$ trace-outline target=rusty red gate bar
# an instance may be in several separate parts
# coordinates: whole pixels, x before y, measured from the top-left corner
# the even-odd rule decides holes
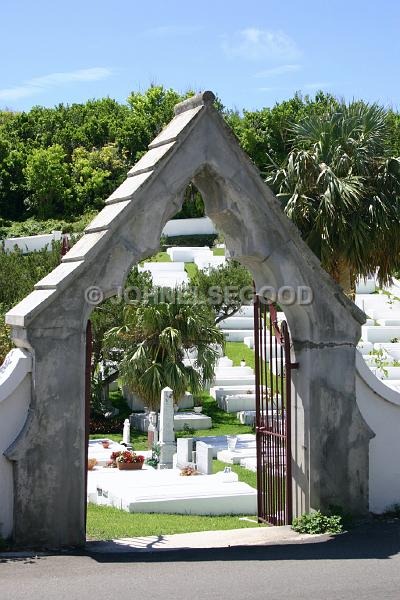
[[[90,430],[90,414],[91,392],[91,376],[92,362],[93,340],[91,320],[88,320],[86,328],[85,355],[85,464],[85,526],[86,528],[87,508],[87,478],[88,450]]]
[[[259,521],[277,525],[290,524],[292,520],[291,425],[291,371],[299,365],[291,362],[290,339],[288,327],[285,320],[278,326],[277,313],[273,304],[268,304],[256,295],[254,305],[254,333],[256,396],[256,424],[258,515]]]

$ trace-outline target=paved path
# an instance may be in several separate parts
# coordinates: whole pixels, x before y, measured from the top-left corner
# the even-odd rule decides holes
[[[79,600],[93,598],[97,600],[124,599],[179,600],[183,599],[232,600],[400,600],[400,522],[368,524],[332,539],[327,536],[304,539],[295,539],[255,546],[208,549],[190,549],[176,551],[113,553],[69,554],[50,556],[8,558],[0,557],[0,600]]]
[[[242,546],[255,546],[292,541],[297,542],[301,541],[314,540],[315,536],[296,534],[289,525],[280,527],[262,527],[216,531],[211,531],[168,535],[118,539],[110,542],[91,542],[87,544],[87,550],[91,553],[100,553],[104,554],[115,553],[146,552],[197,549],[224,548]]]

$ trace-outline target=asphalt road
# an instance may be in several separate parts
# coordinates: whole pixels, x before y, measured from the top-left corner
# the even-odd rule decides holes
[[[400,522],[365,525],[333,539],[318,538],[311,541],[253,547],[242,547],[213,550],[191,550],[145,554],[67,554],[20,558],[0,558],[0,600],[80,600],[85,599],[106,600],[178,600],[182,599],[195,600],[293,600],[400,600]]]

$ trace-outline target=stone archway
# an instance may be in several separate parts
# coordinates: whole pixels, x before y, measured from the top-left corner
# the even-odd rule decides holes
[[[17,544],[62,546],[83,544],[85,537],[84,508],[86,467],[84,463],[84,379],[85,329],[92,307],[87,301],[87,292],[93,287],[100,288],[105,298],[117,294],[132,266],[157,251],[163,226],[180,209],[186,185],[192,180],[202,193],[208,215],[224,233],[230,253],[252,272],[257,287],[309,286],[315,299],[307,306],[296,304],[287,307],[286,312],[294,344],[295,360],[302,365],[294,379],[293,401],[293,511],[295,515],[316,508],[326,509],[330,505],[341,505],[354,514],[368,511],[368,447],[371,433],[357,409],[355,393],[355,350],[364,316],[321,268],[317,260],[301,239],[297,230],[282,212],[278,202],[240,148],[232,133],[213,106],[214,94],[205,92],[176,106],[174,119],[149,146],[149,150],[131,170],[126,181],[107,199],[105,207],[86,229],[84,236],[65,256],[59,266],[35,286],[35,291],[7,314],[7,323],[12,325],[14,343],[29,350],[33,356],[31,404],[27,421],[19,437],[5,454],[13,462],[15,506],[14,537]]]

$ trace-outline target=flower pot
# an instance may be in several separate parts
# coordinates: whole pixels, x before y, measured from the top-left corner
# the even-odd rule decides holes
[[[94,458],[89,458],[87,467],[89,471],[93,470],[93,469],[96,465],[97,464],[97,460]]]
[[[195,406],[193,410],[194,410],[194,413],[199,414],[203,413],[202,412],[203,407],[201,406]]]
[[[141,462],[126,463],[118,462],[117,460],[117,466],[119,470],[138,470],[142,469],[143,463]]]
[[[233,435],[228,435],[226,436],[227,440],[228,450],[232,451],[236,449],[235,448],[237,443],[237,437]]]

